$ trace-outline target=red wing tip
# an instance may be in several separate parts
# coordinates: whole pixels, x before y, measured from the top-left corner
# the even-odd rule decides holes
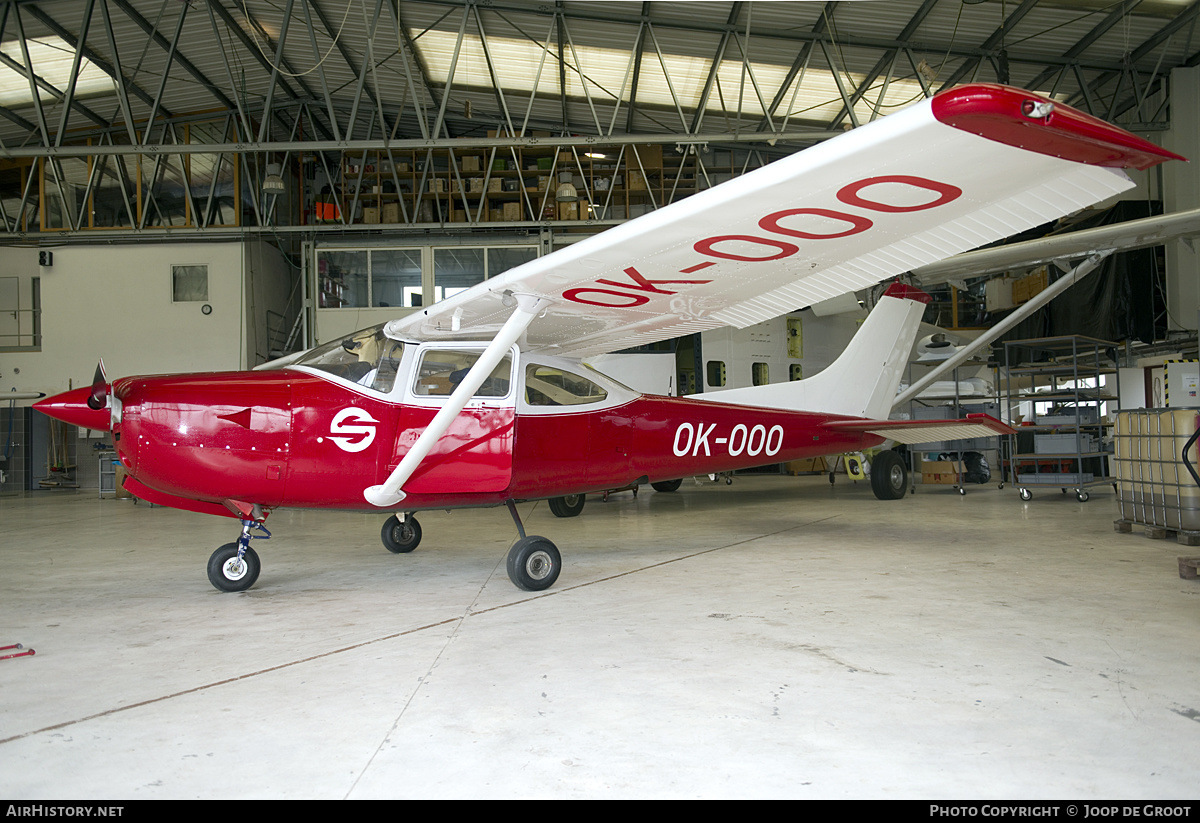
[[[910,299],[928,305],[932,299],[931,295],[915,287],[899,282],[893,282],[887,289],[883,295],[900,299]]]
[[[1033,152],[1091,165],[1144,170],[1167,160],[1187,160],[1182,157],[1114,125],[1066,105],[1018,88],[996,84],[970,84],[940,92],[932,99],[932,110],[935,118],[944,124],[1002,143]]]

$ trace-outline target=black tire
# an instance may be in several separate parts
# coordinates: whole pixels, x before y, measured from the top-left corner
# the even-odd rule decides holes
[[[392,515],[385,522],[381,531],[381,539],[384,546],[389,552],[396,554],[412,552],[420,544],[422,537],[422,531],[419,523],[414,516],[409,515],[401,522],[397,516]]]
[[[561,570],[561,556],[556,546],[546,538],[538,536],[528,536],[517,541],[510,550],[507,559],[507,571],[511,581],[519,588],[528,591],[540,591],[549,588],[557,579]]]
[[[876,497],[881,500],[894,500],[901,499],[906,495],[908,482],[908,470],[903,457],[892,449],[878,453],[871,465],[871,477],[872,489]]]
[[[261,570],[261,562],[255,551],[248,547],[245,552],[241,564],[237,564],[238,544],[234,542],[220,546],[210,557],[207,569],[209,579],[213,586],[219,590],[227,592],[247,591],[257,580]]]
[[[657,492],[676,492],[681,486],[682,482],[682,478],[672,480],[656,482],[651,484],[652,488]]]
[[[551,498],[548,501],[551,512],[557,517],[564,518],[577,516],[582,512],[586,500],[586,496],[581,494]]]

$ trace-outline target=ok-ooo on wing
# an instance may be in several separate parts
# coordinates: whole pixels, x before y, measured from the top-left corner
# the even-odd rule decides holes
[[[728,325],[744,327],[877,282],[1050,221],[1132,188],[1124,168],[1144,169],[1179,156],[1081,112],[1021,90],[997,85],[970,85],[956,88],[794,155],[515,268],[444,301],[389,324],[390,334],[409,339],[479,339],[494,336],[511,314],[512,294],[541,298],[538,318],[523,333],[524,350],[582,357]]]

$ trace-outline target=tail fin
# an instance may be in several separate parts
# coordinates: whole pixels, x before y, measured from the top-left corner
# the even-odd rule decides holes
[[[888,418],[909,355],[915,340],[924,309],[931,297],[920,290],[897,283],[887,290],[845,350],[834,363],[813,377],[793,382],[704,393],[691,396],[696,399],[792,410],[831,413],[879,420]]]

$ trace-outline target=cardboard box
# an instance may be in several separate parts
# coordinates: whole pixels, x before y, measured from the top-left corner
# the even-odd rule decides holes
[[[1012,282],[1012,298],[1014,304],[1023,304],[1048,287],[1048,275],[1046,267],[1042,267],[1029,275]]]
[[[502,191],[502,180],[497,177],[493,177],[488,180],[488,185],[487,190],[490,192],[498,192]]]
[[[400,211],[398,203],[385,203],[382,208],[382,222],[386,224],[395,224],[400,222]]]
[[[463,223],[467,222],[466,211],[457,209],[452,211],[451,216],[451,222],[458,223]]]
[[[558,220],[579,220],[579,202],[561,202],[557,204],[558,208]]]
[[[640,158],[641,165],[648,170],[651,168],[660,168],[663,164],[663,151],[661,145],[632,146],[633,151],[636,152],[636,158],[629,158],[630,165],[636,167]]]
[[[628,189],[643,191],[647,189],[646,180],[645,176],[638,170],[630,170],[627,175],[628,179]]]
[[[481,170],[481,157],[474,155],[468,155],[461,158],[461,170],[465,172],[477,172]]]
[[[362,222],[366,224],[375,224],[380,222],[380,209],[376,207],[363,207],[363,213]]]
[[[921,465],[922,483],[929,484],[936,484],[955,485],[959,483],[959,477],[963,470],[962,461],[923,461]]]
[[[504,221],[520,221],[522,218],[521,204],[517,202],[505,202],[502,209]]]

